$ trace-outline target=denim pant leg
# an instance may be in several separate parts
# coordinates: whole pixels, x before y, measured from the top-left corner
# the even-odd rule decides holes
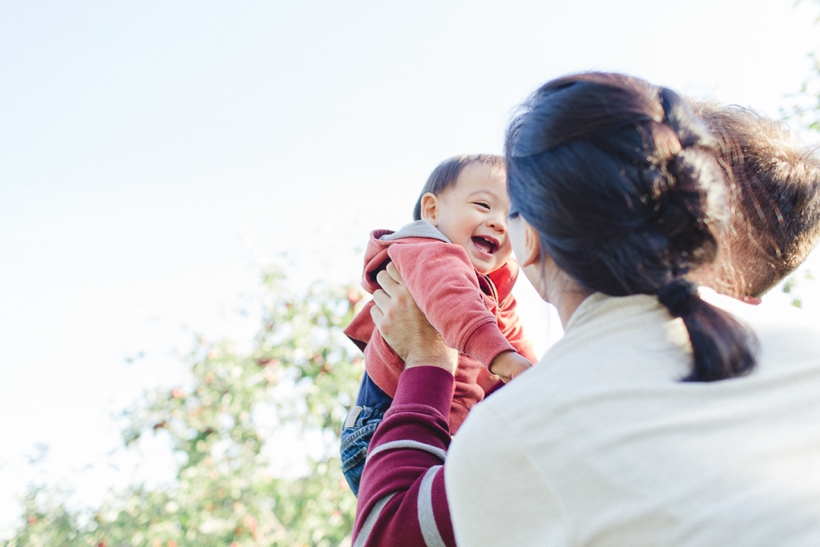
[[[341,437],[341,451],[342,471],[353,493],[357,495],[368,449],[374,433],[377,427],[384,417],[385,409],[357,406],[351,409],[343,426]]]

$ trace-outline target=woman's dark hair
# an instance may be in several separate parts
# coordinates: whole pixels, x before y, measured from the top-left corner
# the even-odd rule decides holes
[[[725,294],[760,297],[803,263],[820,241],[820,157],[812,150],[803,146],[784,123],[769,118],[749,108],[736,105],[723,106],[713,102],[691,102],[694,112],[703,119],[716,138],[719,163],[726,174],[730,190],[728,202],[733,206],[731,219],[732,229],[725,231],[723,247],[731,253],[731,259],[720,261],[721,270],[714,276]],[[743,267],[731,268],[733,262]]]
[[[694,368],[686,381],[714,381],[746,374],[754,367],[756,341],[751,333],[727,313],[703,301],[692,284],[683,277],[694,267],[714,261],[718,250],[717,235],[723,221],[722,191],[725,185],[720,170],[710,149],[714,139],[677,93],[621,74],[589,73],[555,79],[538,89],[523,105],[509,126],[505,146],[512,217],[520,213],[539,234],[542,251],[585,289],[613,296],[640,294],[657,295],[673,316],[681,318],[688,330],[694,354]]]
[[[421,220],[421,205],[422,197],[427,193],[438,195],[456,183],[461,172],[469,165],[478,163],[486,165],[493,169],[504,171],[505,167],[504,158],[500,156],[488,154],[473,154],[456,156],[443,161],[432,171],[425,184],[414,207],[413,216],[415,221]]]

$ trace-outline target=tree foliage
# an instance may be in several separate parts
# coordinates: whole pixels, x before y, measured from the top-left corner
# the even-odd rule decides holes
[[[68,507],[66,494],[42,485],[32,485],[23,498],[23,518],[14,537],[2,544],[6,547],[79,545],[172,547],[333,546],[348,543],[356,502],[341,473],[338,452],[338,436],[346,407],[350,405],[362,367],[358,350],[344,339],[341,329],[351,320],[361,296],[355,289],[317,284],[301,295],[288,290],[282,273],[273,269],[264,276],[262,325],[250,348],[243,351],[228,341],[209,342],[199,336],[186,360],[191,378],[185,385],[146,393],[143,399],[122,414],[128,424],[123,431],[124,446],[132,451],[145,435],[165,436],[177,462],[176,479],[153,489],[140,484],[112,494],[100,507],[73,510]],[[299,451],[301,446],[309,449],[303,460],[305,472],[294,476],[274,472],[270,459]],[[282,433],[287,431],[296,433],[298,443]]]

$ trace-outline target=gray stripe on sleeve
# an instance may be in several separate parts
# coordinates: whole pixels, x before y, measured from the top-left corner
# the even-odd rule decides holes
[[[424,451],[432,454],[438,457],[443,462],[446,458],[446,451],[440,448],[413,440],[399,440],[395,441],[390,441],[379,446],[367,455],[367,460],[379,453],[386,450],[406,448]]]
[[[435,518],[432,501],[432,487],[436,473],[444,467],[440,465],[431,468],[427,471],[423,479],[419,490],[417,507],[419,523],[424,540],[427,547],[446,547],[445,543],[440,534]]]
[[[381,512],[384,507],[395,494],[394,492],[378,501],[373,507],[366,519],[352,547],[365,547],[373,528],[378,520]]]

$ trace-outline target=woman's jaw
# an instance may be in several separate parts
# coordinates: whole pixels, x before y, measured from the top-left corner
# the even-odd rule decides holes
[[[571,316],[584,299],[589,296],[590,292],[585,290],[568,274],[557,265],[550,255],[544,253],[541,247],[540,239],[536,230],[521,216],[517,215],[513,218],[508,219],[508,232],[513,251],[521,270],[543,300],[553,305],[557,311],[564,327]]]

